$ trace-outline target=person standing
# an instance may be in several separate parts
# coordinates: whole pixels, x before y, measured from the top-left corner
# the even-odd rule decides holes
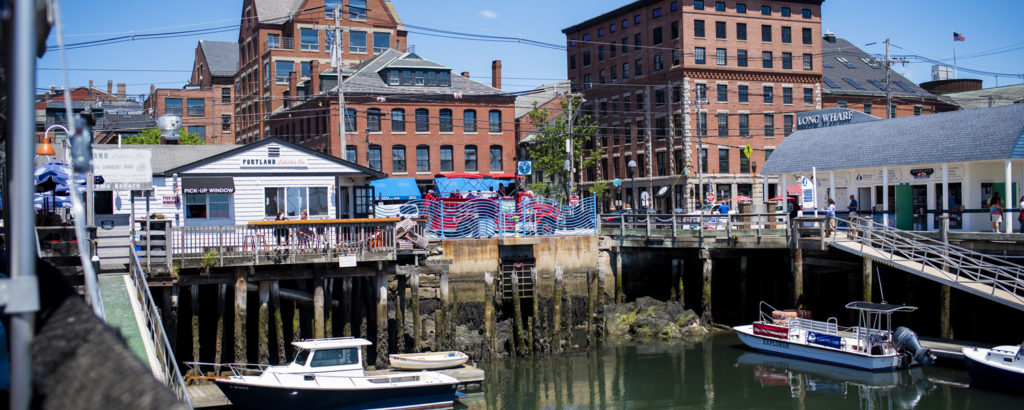
[[[835,202],[832,198],[828,198],[825,210],[826,222],[826,235],[829,235],[835,227],[836,223],[836,206]]]
[[[990,200],[989,208],[990,218],[992,226],[992,232],[1000,232],[1000,226],[1002,221],[1002,217],[1001,204],[997,193]]]
[[[1018,206],[1018,220],[1020,223],[1020,232],[1024,234],[1024,197],[1023,195],[1020,199]]]
[[[850,195],[850,201],[848,207],[847,206],[848,212],[848,218],[852,219],[856,216],[858,209],[858,203],[856,200],[854,195]]]
[[[276,228],[275,233],[276,241],[278,246],[282,245],[282,241],[285,244],[283,245],[288,246],[288,232],[286,228]],[[277,216],[275,220],[278,221],[286,221],[287,219],[285,212],[281,211]]]

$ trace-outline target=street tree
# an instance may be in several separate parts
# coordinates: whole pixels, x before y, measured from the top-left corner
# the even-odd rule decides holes
[[[156,128],[150,128],[142,131],[139,135],[126,137],[122,139],[122,144],[135,145],[156,145],[160,144],[161,131]],[[179,130],[179,145],[205,145],[205,142],[198,137],[198,133],[190,133],[184,130]]]
[[[583,170],[597,166],[603,151],[596,147],[595,140],[597,125],[593,118],[582,110],[582,98],[571,96],[561,102],[562,113],[552,118],[547,110],[535,106],[528,114],[528,120],[537,132],[537,138],[526,144],[526,148],[534,164],[534,168],[542,172],[549,180],[545,188],[549,197],[563,201],[567,199],[578,185]],[[565,162],[570,158],[566,150],[566,139],[571,137],[572,143],[573,164],[574,171],[570,174],[565,167]],[[595,194],[603,194],[607,190],[596,186],[590,191]]]

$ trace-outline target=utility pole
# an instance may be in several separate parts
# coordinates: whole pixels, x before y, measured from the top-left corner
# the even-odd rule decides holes
[[[672,101],[675,95],[671,80],[669,81],[667,87],[668,98],[667,99],[669,128],[668,145],[669,176],[674,174],[676,169],[674,154],[674,139],[676,136],[676,130],[674,121],[675,117],[675,113],[673,108]],[[675,215],[675,209],[677,208],[675,192],[675,183],[673,183],[669,189],[671,213]]]
[[[346,124],[347,119],[343,88],[342,61],[342,47],[340,22],[341,8],[340,4],[336,4],[334,16],[334,52],[331,57],[332,63],[337,72],[338,95],[339,111],[339,132],[340,150],[339,157],[343,159],[347,159]],[[315,76],[315,73],[310,74]]]
[[[892,103],[892,95],[890,81],[891,66],[890,51],[890,39],[886,38],[885,42],[886,46],[886,57],[885,55],[886,73],[886,118],[892,118],[892,113],[891,109]]]
[[[568,101],[568,130],[566,142],[566,151],[568,158],[566,164],[566,169],[569,177],[568,190],[566,200],[573,195],[574,187],[574,169],[573,146],[573,115],[574,95],[570,93]]]
[[[702,128],[701,115],[701,104],[707,102],[699,93],[699,89],[695,89],[695,93],[697,93],[694,103],[696,109],[695,113],[697,121],[697,134],[698,138],[697,157],[697,167],[696,171],[698,178],[697,200],[702,206],[704,199],[704,188],[702,182],[702,173],[703,163],[706,159],[701,156],[703,148],[703,135],[707,130],[707,125],[705,121]]]

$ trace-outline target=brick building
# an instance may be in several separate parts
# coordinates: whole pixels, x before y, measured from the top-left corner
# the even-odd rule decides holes
[[[329,68],[335,13],[340,7],[341,13],[337,15],[342,32],[342,66],[347,67],[381,54],[389,50],[405,50],[406,31],[391,2],[382,0],[299,0],[287,1],[265,0],[244,0],[242,8],[242,21],[238,39],[239,67],[235,82],[235,134],[238,143],[248,143],[264,138],[269,130],[268,115],[281,107],[290,88],[289,77],[294,75],[300,83],[322,72],[313,68],[314,63],[323,68]]]
[[[87,111],[93,116],[95,123],[92,128],[97,142],[104,143],[110,141],[117,142],[117,137],[132,135],[154,125],[152,118],[145,114],[142,103],[143,95],[127,95],[125,83],[117,83],[115,92],[113,81],[108,81],[105,91],[95,87],[91,79],[88,86],[71,89],[72,112],[76,115]],[[66,139],[63,129],[54,125],[69,127],[66,117],[66,109],[63,90],[52,88],[37,99],[35,108],[36,112],[36,142],[42,142],[45,131],[53,127],[49,135],[51,142],[58,144]]]
[[[882,118],[886,117],[886,69],[883,61],[878,61],[845,39],[837,38],[833,33],[826,33],[823,38],[822,49],[823,78],[822,95],[822,108],[849,108]],[[889,118],[901,117],[957,110],[958,106],[941,99],[899,74],[894,70],[890,70],[889,88],[892,95],[892,105],[889,111]]]
[[[200,40],[196,48],[192,74],[188,85],[180,89],[158,89],[151,87],[149,98],[145,102],[147,110],[155,117],[163,115],[179,115],[182,119],[182,129],[195,133],[208,144],[236,144],[232,127],[234,107],[233,102],[234,96],[233,89],[239,61],[237,43],[231,42]]]
[[[421,186],[431,186],[434,173],[461,172],[483,174],[505,174],[514,172],[515,138],[513,123],[515,97],[500,90],[500,60],[492,65],[492,87],[470,80],[467,73],[452,75],[450,68],[410,53],[386,50],[360,64],[343,70],[346,117],[345,150],[341,146],[338,125],[339,111],[336,78],[316,75],[299,83],[293,76],[288,90],[282,107],[268,117],[269,135],[339,157],[395,177],[414,177]],[[313,61],[312,72],[317,73],[320,65]]]
[[[622,180],[604,206],[634,203],[643,207],[639,192],[648,192],[649,206],[665,213],[675,208],[691,211],[698,196],[710,186],[720,199],[741,195],[763,198],[758,168],[783,137],[793,131],[796,112],[821,108],[821,0],[759,1],[640,0],[563,30],[567,40],[568,78],[587,101],[586,105],[599,124],[597,143],[606,151],[599,166],[585,171],[583,181]],[[632,160],[638,163],[635,188],[627,164]],[[768,196],[776,195],[778,185],[770,181]],[[754,151],[748,160],[742,151],[749,144]]]
[[[546,111],[552,121],[563,113],[562,104],[567,100],[566,96],[571,92],[571,85],[569,81],[562,81],[556,83],[546,84],[524,93],[516,98],[515,109],[515,136],[517,151],[517,158],[524,159],[530,159],[526,146],[536,138],[535,127],[530,122],[528,114],[535,108]],[[526,182],[531,183],[545,179],[541,170],[533,169],[534,175],[527,177]]]

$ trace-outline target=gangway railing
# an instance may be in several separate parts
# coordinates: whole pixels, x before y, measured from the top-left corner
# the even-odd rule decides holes
[[[135,249],[134,245],[129,247],[129,271],[135,286],[136,293],[135,297],[139,300],[144,316],[145,323],[151,336],[156,358],[159,362],[162,380],[176,395],[179,401],[192,407],[192,402],[175,358],[173,350],[166,333],[161,319],[160,312],[150,291],[144,270]]]
[[[869,248],[881,253],[889,263],[909,272],[904,262],[912,262],[920,265],[916,273],[923,277],[936,279],[936,272],[941,272],[939,278],[949,281],[951,286],[985,297],[1020,310],[1024,310],[1024,267],[1005,259],[988,255],[926,237],[912,232],[897,229],[866,218],[855,217],[850,219],[837,219],[838,228],[825,240],[832,245],[842,242],[847,246],[852,243],[856,251],[862,254]]]
[[[716,214],[712,213],[690,214],[611,213],[598,215],[601,233],[622,236],[649,236],[670,233],[673,237],[685,234],[704,236],[706,231],[714,231],[723,232],[730,237],[736,232],[744,235],[765,236],[784,236],[788,238],[790,221],[788,213],[756,213]]]

